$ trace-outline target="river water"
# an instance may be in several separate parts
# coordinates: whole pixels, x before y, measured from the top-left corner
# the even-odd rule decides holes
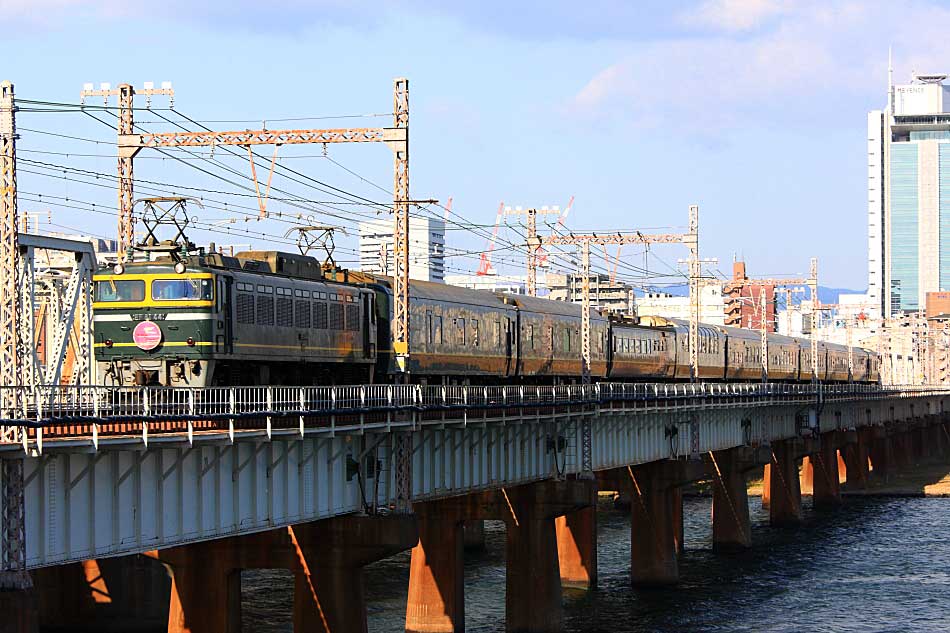
[[[632,590],[629,573],[629,516],[602,499],[599,509],[599,586],[595,592],[565,592],[565,631],[572,633],[634,633],[677,631],[754,631],[787,632],[950,631],[950,498],[849,498],[841,509],[813,512],[806,497],[803,526],[795,528],[771,528],[758,498],[750,498],[754,548],[742,554],[713,554],[711,547],[710,498],[687,497],[684,502],[685,552],[680,562],[681,582],[675,589]],[[485,550],[466,552],[466,630],[470,633],[504,632],[505,579],[504,524],[487,522]],[[290,612],[293,577],[283,572],[255,571],[243,575],[243,630],[256,633],[291,633]],[[367,567],[365,578],[370,632],[403,631],[409,560],[408,552]]]

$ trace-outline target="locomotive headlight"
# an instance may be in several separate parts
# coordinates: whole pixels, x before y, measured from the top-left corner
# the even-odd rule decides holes
[[[181,274],[185,273],[186,269],[186,266],[184,262],[179,261],[175,264],[174,269],[176,273]]]
[[[189,336],[186,340],[186,344],[190,347],[194,347],[195,346],[195,342],[194,338],[190,337]]]
[[[112,347],[114,343],[112,339],[106,339],[104,342],[105,347],[110,348]]]
[[[121,263],[122,262],[118,263],[113,267],[113,271],[115,275],[122,275],[125,271],[125,266]]]

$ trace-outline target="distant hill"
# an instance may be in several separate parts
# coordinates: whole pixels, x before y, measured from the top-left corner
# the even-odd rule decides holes
[[[843,288],[834,288],[819,285],[818,290],[819,300],[823,303],[838,303],[839,295],[844,294],[863,294],[867,290],[855,290]],[[665,286],[656,288],[656,292],[662,292],[677,296],[688,296],[688,284],[677,284],[679,285]],[[643,291],[637,291],[636,296],[643,296]],[[795,301],[800,300],[801,295],[795,295],[799,298]]]

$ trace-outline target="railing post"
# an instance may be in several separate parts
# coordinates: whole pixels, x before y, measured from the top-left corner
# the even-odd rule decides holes
[[[270,440],[272,431],[272,416],[269,414],[274,410],[273,401],[273,387],[269,385],[265,387],[265,393],[267,413],[265,422],[266,422],[267,436]]]
[[[195,391],[194,389],[189,389],[188,396],[188,409],[189,417],[187,423],[187,432],[188,442],[190,446],[193,445],[193,441],[194,419],[196,414]]]
[[[234,426],[234,415],[236,415],[236,399],[236,388],[232,386],[229,390],[229,413],[233,416],[229,418],[229,428],[228,432],[230,441],[233,444],[235,431]]]

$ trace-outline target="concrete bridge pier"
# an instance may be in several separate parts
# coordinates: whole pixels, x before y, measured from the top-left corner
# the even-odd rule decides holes
[[[564,544],[560,545],[554,519],[588,507],[596,499],[596,481],[575,479],[563,481],[548,481],[477,493],[415,505],[420,518],[420,539],[413,550],[407,603],[406,632],[455,633],[464,630],[464,605],[461,525],[467,521],[488,519],[503,520],[506,524],[506,630],[510,632],[545,633],[562,630],[561,575],[570,569],[578,576],[583,573],[591,577],[590,558],[596,558],[596,531],[585,531],[584,517],[572,524],[578,529],[562,530]],[[567,570],[559,566],[559,551],[562,547],[576,550],[576,556]]]
[[[678,557],[682,549],[682,494],[678,487],[703,475],[696,470],[702,468],[702,463],[664,460],[626,468],[627,486],[630,492],[631,530],[631,578],[634,585],[655,586],[675,584],[679,580]]]
[[[853,431],[847,432],[847,442],[842,451],[845,465],[845,489],[863,489],[867,487],[870,473],[869,464],[869,452],[872,438],[871,429],[866,427]]]
[[[367,565],[413,547],[419,541],[416,518],[409,515],[384,516],[345,516],[299,525],[288,531],[296,558],[294,604],[294,630],[298,633],[335,633],[339,631],[367,632],[366,613],[362,569]]]
[[[485,546],[485,532],[484,528],[485,524],[484,520],[471,520],[464,523],[463,533],[464,545],[465,549],[483,549]]]
[[[839,453],[838,449],[839,433],[834,431],[821,434],[817,448],[804,457],[802,464],[801,477],[801,491],[812,491],[814,507],[833,507],[841,503],[839,480]]]
[[[887,436],[885,429],[882,427],[874,427],[869,453],[872,466],[872,470],[871,475],[876,479],[883,481],[888,481],[892,477],[895,464],[894,461],[894,443],[891,438]]]
[[[20,590],[0,590],[0,633],[37,633],[39,629],[39,615],[37,609],[35,589],[29,588]]]
[[[795,439],[776,441],[771,443],[772,454],[770,463],[767,467],[768,474],[763,483],[763,497],[768,496],[769,500],[770,524],[775,525],[786,525],[799,523],[801,519],[801,494],[799,470],[799,441]]]
[[[166,570],[160,563],[143,556],[131,555],[99,560],[92,560],[37,569],[32,574],[37,602],[40,624],[42,628],[138,631],[152,631],[166,622],[170,585],[170,579]]]
[[[713,548],[717,551],[730,551],[751,548],[751,525],[749,513],[746,472],[761,463],[755,458],[755,450],[745,447],[736,448],[712,452],[705,457],[707,471],[712,480],[713,488],[712,514],[713,532]]]
[[[590,498],[588,506],[556,518],[555,522],[560,578],[562,587],[588,590],[596,588],[598,571],[597,548],[597,485],[590,485],[589,490]]]
[[[293,571],[295,579],[293,618],[295,632],[326,633],[341,631],[366,631],[366,616],[361,567],[411,547],[418,540],[415,517],[407,515],[386,516],[349,516],[332,518],[251,535],[214,540],[149,553],[166,565],[172,574],[172,585],[168,613],[168,633],[238,633],[241,629],[240,570],[256,568],[279,568]]]

